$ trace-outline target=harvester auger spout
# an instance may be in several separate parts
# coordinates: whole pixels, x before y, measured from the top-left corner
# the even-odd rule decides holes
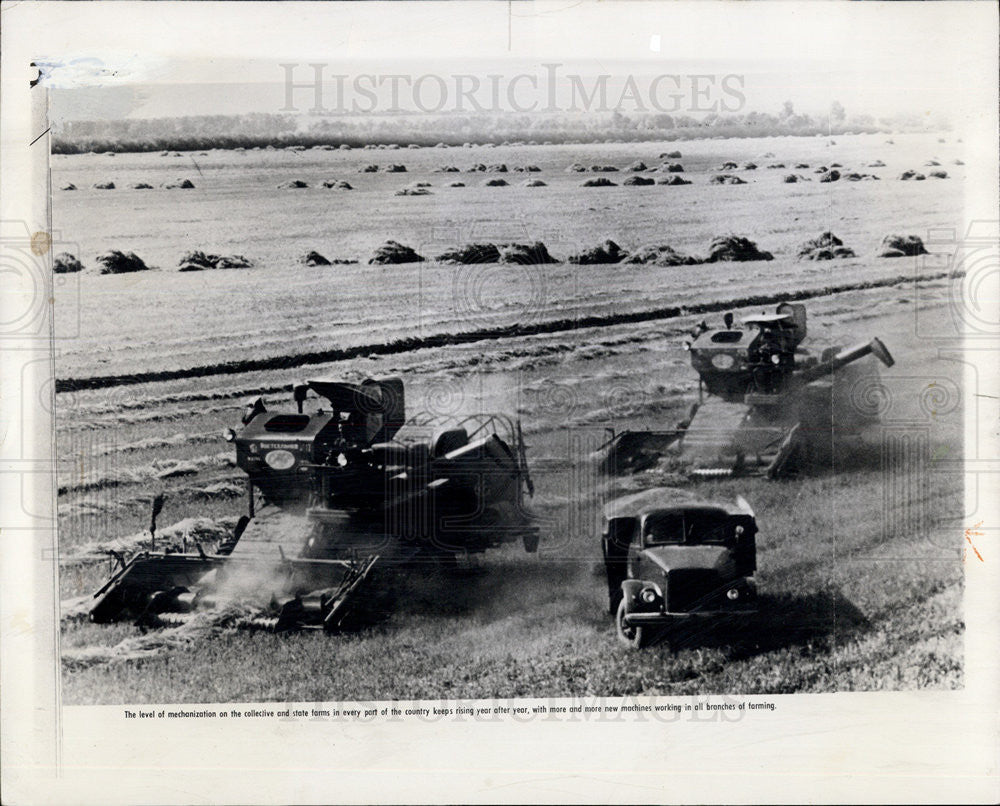
[[[880,339],[874,337],[870,342],[858,344],[840,351],[831,357],[815,366],[803,369],[792,376],[791,383],[798,387],[804,386],[813,381],[833,374],[842,368],[869,355],[874,355],[886,368],[894,366],[895,360]]]
[[[269,412],[260,398],[245,407],[241,431],[226,430],[226,439],[235,444],[237,464],[248,476],[248,509],[231,536],[208,553],[169,546],[154,552],[155,519],[164,501],[155,499],[149,549],[119,561],[119,568],[96,594],[90,617],[99,622],[132,617],[146,623],[181,621],[193,612],[236,601],[242,594],[267,591],[271,602],[257,607],[249,625],[280,630],[314,627],[338,631],[361,598],[376,566],[415,569],[420,563],[453,564],[456,559],[519,540],[529,553],[538,550],[538,530],[523,499],[534,494],[520,422],[498,413],[443,419],[427,415],[405,418],[403,382],[395,377],[351,383],[334,380],[315,380],[293,386],[294,412]],[[324,401],[313,413],[304,411],[311,391]],[[254,499],[265,501],[258,513]]]
[[[643,470],[656,465],[667,451],[682,455],[693,477],[715,477],[763,472],[770,478],[829,461],[838,443],[858,437],[865,428],[878,423],[874,416],[858,410],[849,393],[863,378],[878,375],[874,364],[857,363],[870,355],[889,368],[896,362],[878,337],[843,349],[831,348],[818,357],[799,346],[806,336],[805,306],[782,303],[774,313],[745,317],[742,328],[734,327],[732,315],[726,314],[724,328],[712,329],[702,322],[685,345],[699,378],[699,401],[693,404],[688,418],[672,429],[660,431],[625,431],[613,434],[611,439],[597,454],[605,472],[613,475]]]

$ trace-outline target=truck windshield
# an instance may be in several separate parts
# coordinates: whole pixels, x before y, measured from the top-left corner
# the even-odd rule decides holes
[[[671,544],[686,544],[690,545],[727,543],[733,537],[733,528],[727,513],[714,509],[689,509],[678,511],[654,513],[647,516],[643,530],[645,542],[650,545]]]

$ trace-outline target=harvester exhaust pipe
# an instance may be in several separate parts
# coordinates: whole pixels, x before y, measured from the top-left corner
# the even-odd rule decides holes
[[[152,502],[150,526],[150,551],[155,550],[155,544],[156,522],[158,516],[162,510],[165,502],[165,494],[161,492],[156,495]]]
[[[299,414],[303,414],[303,407],[308,395],[309,387],[308,383],[304,382],[298,382],[292,386],[293,398],[297,406],[297,410]]]

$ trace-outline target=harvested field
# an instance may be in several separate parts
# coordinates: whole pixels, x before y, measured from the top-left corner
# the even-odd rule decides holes
[[[153,493],[167,492],[163,521],[175,541],[226,536],[243,508],[241,476],[219,431],[236,426],[246,400],[262,394],[269,408],[292,406],[290,384],[304,377],[403,376],[410,411],[433,410],[445,389],[460,408],[518,411],[525,427],[543,536],[539,558],[511,546],[484,556],[480,568],[407,580],[390,618],[346,637],[246,635],[215,628],[141,643],[139,628],[64,621],[63,700],[66,704],[371,698],[759,693],[962,687],[964,664],[961,555],[962,479],[943,471],[915,502],[932,533],[905,528],[912,511],[885,513],[883,496],[915,479],[888,479],[877,459],[824,476],[771,484],[757,478],[697,482],[699,494],[743,494],[758,512],[760,614],[743,636],[690,634],[674,653],[658,646],[638,656],[619,651],[606,610],[594,500],[578,492],[587,466],[567,449],[568,430],[599,443],[606,427],[668,427],[684,418],[698,392],[682,342],[699,322],[732,310],[739,318],[794,298],[808,304],[811,333],[837,343],[880,335],[898,360],[883,376],[896,420],[928,422],[930,454],[961,458],[961,407],[938,406],[932,420],[919,407],[927,376],[946,386],[961,381],[961,365],[941,358],[940,344],[913,336],[915,318],[948,338],[950,286],[945,271],[905,260],[880,260],[873,248],[887,232],[964,231],[962,170],[949,182],[782,182],[782,173],[762,171],[738,191],[708,183],[720,162],[757,160],[765,147],[787,165],[823,162],[859,166],[881,159],[893,176],[935,154],[948,164],[963,152],[899,134],[891,148],[878,136],[838,136],[835,147],[813,139],[693,141],[685,147],[685,168],[695,185],[677,192],[616,187],[583,194],[571,165],[631,165],[667,148],[631,145],[470,147],[466,159],[484,164],[537,165],[547,189],[470,187],[425,198],[395,198],[401,178],[363,169],[366,150],[209,152],[194,193],[101,193],[94,181],[164,183],[178,172],[179,160],[139,153],[88,162],[86,155],[53,158],[53,183],[81,188],[55,197],[54,226],[86,256],[126,247],[166,270],[117,276],[79,275],[79,337],[61,342],[57,389],[62,595],[68,600],[93,591],[107,566],[84,559],[111,545],[142,545]],[[190,246],[252,257],[254,266],[237,273],[172,269]],[[862,254],[835,264],[798,258],[805,240],[830,230]],[[411,149],[406,169],[415,181],[441,181],[439,150]],[[507,263],[440,262],[456,244],[493,245]],[[357,176],[353,193],[331,195],[318,189],[326,176]],[[299,262],[309,253],[363,261],[331,270]],[[274,193],[291,173],[317,189],[294,194]],[[702,256],[710,243],[715,263],[678,262],[668,255]],[[72,303],[66,289],[55,288],[57,312]],[[647,263],[614,260],[625,253],[653,256]],[[716,234],[740,232],[741,239],[712,244]]]

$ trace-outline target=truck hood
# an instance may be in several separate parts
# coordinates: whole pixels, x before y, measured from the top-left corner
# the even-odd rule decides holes
[[[696,569],[715,570],[724,575],[732,573],[733,563],[731,551],[723,546],[681,546],[658,546],[645,549],[642,554],[659,567],[666,573],[679,569]]]

